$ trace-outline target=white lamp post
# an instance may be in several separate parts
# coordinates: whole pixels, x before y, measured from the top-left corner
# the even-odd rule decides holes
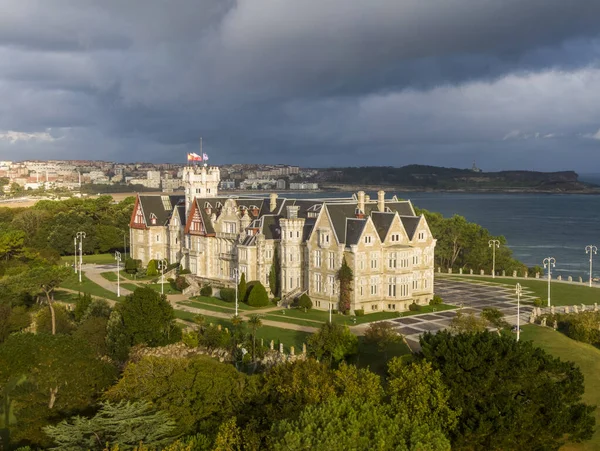
[[[83,240],[86,236],[85,232],[80,231],[76,233],[76,237],[79,241],[79,281],[81,284],[82,280],[82,246]]]
[[[117,282],[117,297],[120,297],[120,270],[121,254],[119,251],[115,251],[115,257],[117,268],[116,266]]]
[[[77,237],[74,237],[74,271],[76,275],[78,271],[77,268]]]
[[[164,271],[168,265],[167,260],[165,259],[162,259],[157,261],[158,270],[159,268],[161,271],[161,294],[164,294]]]
[[[491,240],[489,240],[488,245],[489,243],[489,247],[491,247],[493,251],[493,258],[492,273],[492,277],[495,278],[495,249],[498,248],[499,248],[500,244],[499,240],[493,239]]]
[[[235,315],[237,318],[238,314],[238,270],[239,269],[235,268],[232,270],[233,274],[235,283]]]
[[[590,269],[589,272],[590,276],[589,277],[589,285],[591,288],[592,284],[592,262],[593,258],[592,255],[597,253],[598,248],[594,245],[589,245],[585,246],[586,254],[590,253],[589,262]]]
[[[519,282],[516,285],[517,305],[517,342],[519,341],[520,337],[520,299],[522,292],[522,288]]]
[[[548,269],[548,307],[550,307],[551,303],[550,289],[551,285],[551,268],[556,266],[555,265],[556,261],[554,257],[548,257],[543,260],[543,266]]]

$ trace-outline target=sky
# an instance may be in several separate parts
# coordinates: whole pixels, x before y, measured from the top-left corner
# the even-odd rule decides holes
[[[115,161],[185,162],[185,153],[199,150],[200,137],[212,164],[279,163],[309,167],[426,164],[457,167],[476,165],[490,171],[506,169],[600,171],[600,0],[237,0],[0,0],[0,160],[47,159],[93,159]]]

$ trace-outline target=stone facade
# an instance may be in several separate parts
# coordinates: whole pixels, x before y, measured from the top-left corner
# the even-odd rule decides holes
[[[280,269],[280,297],[286,302],[305,292],[311,297],[315,308],[325,310],[337,308],[339,284],[335,276],[345,258],[354,275],[351,309],[364,309],[365,313],[380,311],[404,311],[413,302],[425,305],[433,296],[433,257],[436,242],[423,216],[416,216],[410,201],[400,201],[395,197],[387,200],[382,190],[374,201],[362,191],[347,199],[284,199],[273,193],[268,197],[219,197],[217,190],[221,178],[217,167],[187,167],[183,175],[185,196],[150,196],[138,195],[130,225],[132,256],[146,264],[151,259],[166,259],[171,263],[178,262],[200,280],[233,286],[236,274],[244,273],[247,281],[258,280],[268,287],[271,267],[276,263]]]

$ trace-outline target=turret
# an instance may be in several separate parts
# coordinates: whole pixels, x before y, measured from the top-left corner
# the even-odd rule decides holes
[[[204,198],[217,196],[220,179],[220,171],[218,167],[214,167],[200,166],[202,167],[187,166],[183,171],[183,182],[185,190],[186,206],[186,218],[188,214],[194,198]]]

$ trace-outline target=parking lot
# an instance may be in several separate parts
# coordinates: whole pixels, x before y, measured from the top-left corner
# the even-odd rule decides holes
[[[435,282],[435,294],[441,296],[445,304],[457,305],[462,313],[473,313],[478,315],[486,307],[497,309],[504,313],[506,321],[512,324],[516,324],[517,310],[517,302],[514,288],[495,285],[471,280],[454,278],[436,277]],[[396,330],[405,336],[411,349],[418,349],[418,341],[421,334],[428,331],[435,332],[449,327],[451,321],[457,311],[442,311],[389,320],[396,326]],[[521,325],[527,320],[533,305],[529,302],[525,305],[521,304]],[[525,302],[533,300],[533,296],[525,291],[520,299]]]

